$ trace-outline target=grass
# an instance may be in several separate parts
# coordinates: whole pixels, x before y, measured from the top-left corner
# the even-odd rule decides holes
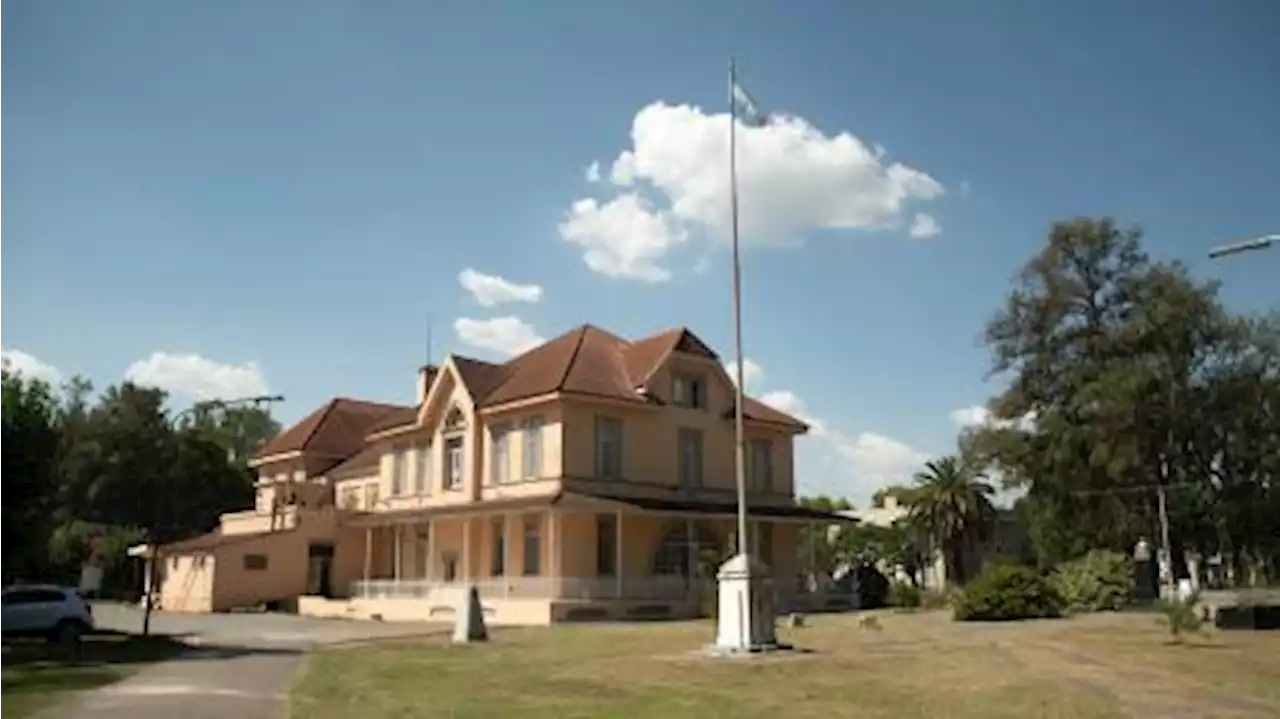
[[[2,674],[2,687],[7,719],[31,716],[68,698],[72,693],[105,685],[121,680],[147,664],[177,656],[183,645],[163,637],[145,638],[133,635],[104,633],[86,636],[78,646],[63,646],[38,640],[5,641]]]
[[[324,719],[353,716],[478,717],[748,717],[1073,717],[1162,716],[1200,712],[1216,716],[1274,716],[1280,712],[1280,633],[1230,633],[1171,646],[1151,615],[1120,614],[1045,621],[995,624],[955,623],[939,612],[911,614],[878,613],[880,632],[861,629],[852,615],[810,616],[809,627],[780,631],[780,637],[807,651],[755,660],[709,660],[695,654],[714,634],[709,622],[589,625],[495,631],[488,644],[456,647],[439,638],[330,649],[309,657],[292,694],[292,719]]]

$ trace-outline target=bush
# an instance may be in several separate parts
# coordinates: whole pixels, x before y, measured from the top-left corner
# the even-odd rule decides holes
[[[890,583],[887,595],[887,602],[889,606],[908,609],[920,608],[922,597],[921,589],[910,583],[896,580]]]
[[[1162,616],[1158,617],[1157,621],[1169,629],[1172,643],[1182,643],[1184,635],[1203,632],[1204,626],[1204,618],[1195,610],[1199,598],[1198,592],[1184,599],[1176,596],[1158,600],[1156,606]]]
[[[1050,583],[1062,599],[1066,608],[1073,612],[1117,611],[1131,601],[1135,590],[1134,566],[1130,557],[1124,554],[1106,550],[1092,550],[1082,557],[1060,564],[1051,574]]]
[[[927,610],[935,610],[944,609],[952,606],[957,592],[954,590],[949,590],[930,589],[923,591],[921,599],[921,607]]]
[[[954,603],[954,619],[961,621],[996,621],[1060,617],[1060,599],[1052,587],[1040,574],[1028,567],[1008,564],[994,564],[987,567],[958,594]]]

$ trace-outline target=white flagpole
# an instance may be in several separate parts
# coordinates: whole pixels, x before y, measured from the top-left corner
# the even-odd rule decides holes
[[[745,463],[746,458],[743,416],[744,412],[744,366],[741,312],[741,277],[736,169],[736,103],[734,93],[736,85],[736,66],[731,57],[729,69],[729,102],[730,108],[729,151],[729,161],[731,205],[733,296],[733,305],[736,359],[735,434],[736,462],[735,466],[738,512],[737,520],[738,552],[745,555],[749,553],[748,544]]]

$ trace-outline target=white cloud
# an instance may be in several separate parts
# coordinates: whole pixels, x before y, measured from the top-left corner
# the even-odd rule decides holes
[[[559,233],[563,240],[580,246],[584,251],[584,260],[591,269],[610,277],[635,279],[650,282],[662,282],[671,279],[671,271],[660,263],[669,250],[686,239],[686,233],[661,212],[656,212],[650,204],[634,193],[625,193],[602,205],[592,198],[576,201],[559,227]]]
[[[909,483],[913,476],[931,456],[915,449],[903,442],[874,432],[863,432],[853,436],[833,435],[832,442],[837,453],[849,462],[854,481],[860,490],[867,491],[888,485]]]
[[[1029,412],[1017,420],[997,419],[990,410],[981,405],[973,405],[973,406],[957,409],[949,413],[949,417],[954,423],[963,428],[986,426],[1001,428],[1015,427],[1024,431],[1029,431],[1035,427],[1035,412]]]
[[[535,284],[520,284],[509,281],[499,276],[484,274],[469,267],[459,273],[458,279],[463,288],[467,290],[481,306],[490,307],[509,302],[537,302],[543,297],[543,288]]]
[[[917,213],[913,218],[909,230],[909,236],[913,238],[929,238],[941,234],[942,228],[936,219],[931,215],[924,213]]]
[[[585,178],[588,183],[598,183],[602,180],[600,163],[598,161],[594,161],[585,169]]]
[[[262,371],[254,361],[241,364],[226,364],[211,360],[194,353],[170,353],[156,350],[148,358],[131,363],[125,371],[125,379],[136,384],[160,388],[170,393],[191,396],[201,400],[214,399],[229,399],[267,394],[269,390],[267,381]]]
[[[6,349],[0,351],[0,359],[6,368],[29,379],[37,379],[53,384],[61,382],[62,376],[59,370],[36,357],[20,350]]]
[[[764,380],[764,372],[761,366],[749,358],[745,358],[743,362],[743,375],[746,389],[749,390]],[[737,374],[736,362],[729,362],[724,365],[725,372],[728,374],[730,381],[736,384],[737,378]]]
[[[928,174],[900,162],[886,160],[884,150],[846,132],[830,136],[799,117],[776,116],[767,127],[738,129],[738,183],[740,199],[740,233],[745,244],[794,245],[806,229],[876,230],[899,226],[909,204],[937,199],[944,191],[943,186]],[[723,238],[729,235],[728,114],[708,114],[698,107],[655,102],[640,110],[632,122],[631,147],[621,152],[611,165],[610,180],[620,188],[639,185],[656,190],[662,201],[660,211],[669,214],[677,225]]]
[[[470,346],[495,352],[508,356],[519,354],[543,342],[543,338],[537,335],[532,326],[514,315],[487,319],[458,318],[454,323],[455,331],[460,341]]]

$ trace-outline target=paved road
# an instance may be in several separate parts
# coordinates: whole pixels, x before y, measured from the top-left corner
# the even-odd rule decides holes
[[[437,624],[324,620],[277,614],[223,614],[195,615],[158,613],[153,614],[152,632],[180,636],[192,648],[176,659],[147,667],[122,682],[86,692],[53,709],[44,719],[240,719],[279,719],[283,713],[290,683],[304,652],[321,644],[443,633],[450,628]],[[99,627],[105,630],[140,632],[143,613],[132,606],[97,603],[93,610]]]

